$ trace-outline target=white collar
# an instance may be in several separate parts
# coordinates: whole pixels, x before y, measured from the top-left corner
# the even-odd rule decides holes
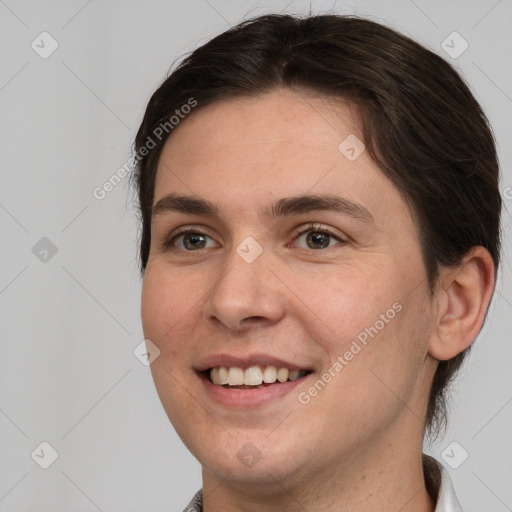
[[[462,508],[457,498],[448,470],[434,458],[423,454],[424,459],[430,459],[437,467],[440,472],[440,479],[439,488],[437,494],[437,499],[435,512],[463,512]]]

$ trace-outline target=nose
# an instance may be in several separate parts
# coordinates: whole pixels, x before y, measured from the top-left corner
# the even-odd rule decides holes
[[[250,263],[246,262],[234,249],[226,259],[219,274],[215,276],[216,282],[211,291],[205,304],[205,313],[209,321],[222,325],[224,329],[234,331],[241,331],[252,325],[264,326],[276,323],[285,316],[285,298],[282,285],[276,277],[276,271],[271,269],[268,265],[269,261],[264,252],[255,260]]]

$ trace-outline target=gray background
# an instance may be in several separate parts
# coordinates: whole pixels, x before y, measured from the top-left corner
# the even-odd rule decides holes
[[[259,1],[200,0],[178,1],[42,1],[0,0],[0,116],[1,158],[0,219],[1,240],[0,303],[1,318],[0,399],[0,511],[181,511],[201,484],[200,467],[176,436],[158,399],[149,370],[132,353],[143,338],[140,317],[140,282],[136,258],[137,226],[127,177],[102,200],[94,199],[93,190],[107,180],[129,159],[131,143],[149,98],[175,59],[246,17],[271,12],[306,13],[328,10],[365,15],[398,29],[442,55],[460,69],[489,116],[496,135],[503,172],[502,191],[507,209],[512,201],[512,59],[512,1],[337,1]],[[510,214],[504,210],[504,262],[488,320],[454,389],[451,423],[445,438],[426,450],[446,462],[465,511],[503,512],[512,509],[512,403],[510,323],[512,296],[510,292]],[[470,46],[456,59],[447,55],[441,45],[456,30]],[[59,43],[56,51],[45,59],[39,54],[52,48],[44,30]],[[60,455],[46,470],[39,466],[52,457],[46,440]],[[449,44],[461,50],[460,38]]]

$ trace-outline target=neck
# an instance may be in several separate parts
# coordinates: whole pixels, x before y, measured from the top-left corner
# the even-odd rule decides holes
[[[275,478],[271,473],[255,482],[241,482],[230,477],[219,478],[203,470],[203,491],[205,512],[233,512],[241,510],[249,512],[265,510],[272,512],[295,512],[299,510],[315,510],[345,512],[356,510],[360,512],[373,512],[377,510],[400,510],[400,512],[434,512],[436,502],[429,493],[426,485],[420,447],[411,456],[412,450],[404,451],[404,447],[389,445],[386,453],[379,452],[380,456],[376,458],[374,450],[366,450],[374,455],[357,453],[357,457],[346,456],[348,460],[325,465],[321,473],[314,468],[302,468],[291,476]]]

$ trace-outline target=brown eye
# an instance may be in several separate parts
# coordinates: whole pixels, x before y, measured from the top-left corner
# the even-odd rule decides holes
[[[307,243],[313,245],[312,249],[324,248],[330,245],[329,244],[331,235],[324,232],[315,231],[317,232],[309,232],[306,238]]]
[[[317,225],[310,225],[308,228],[300,232],[295,239],[296,240],[300,238],[304,235],[308,235],[305,238],[308,249],[315,249],[313,250],[321,249],[330,248],[334,246],[329,243],[334,239],[342,244],[341,245],[345,244],[347,242],[327,229]]]

